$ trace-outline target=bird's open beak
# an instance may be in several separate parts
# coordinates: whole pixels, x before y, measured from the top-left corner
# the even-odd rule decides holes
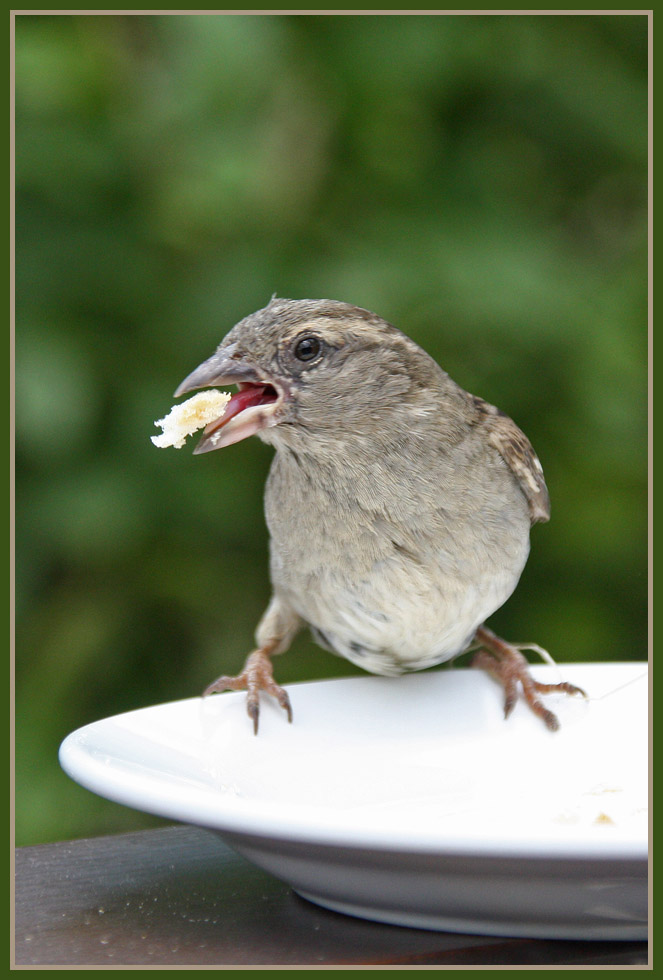
[[[193,453],[200,454],[230,445],[246,438],[267,427],[278,424],[280,411],[285,395],[284,390],[272,380],[267,378],[238,354],[234,344],[218,351],[186,377],[175,392],[175,398],[204,387],[220,387],[236,384],[239,389],[231,397],[222,416],[208,424],[203,431],[203,435]]]

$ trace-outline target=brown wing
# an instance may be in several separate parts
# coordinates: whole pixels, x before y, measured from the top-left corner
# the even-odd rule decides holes
[[[532,524],[550,520],[550,501],[541,464],[530,442],[512,419],[495,407],[475,396],[471,396],[479,416],[479,422],[485,426],[489,443],[499,452],[517,479],[528,502]]]

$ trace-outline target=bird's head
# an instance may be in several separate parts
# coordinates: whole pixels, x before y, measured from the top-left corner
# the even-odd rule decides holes
[[[449,380],[436,363],[408,337],[374,314],[349,304],[327,300],[293,300],[273,298],[266,307],[240,321],[226,336],[213,355],[193,371],[177,388],[176,397],[203,387],[238,385],[222,417],[208,424],[194,453],[203,453],[229,445],[257,433],[265,442],[295,446],[354,434],[359,438],[374,438],[388,423],[390,430],[411,424],[413,412],[422,417],[437,409],[430,391],[442,389]]]

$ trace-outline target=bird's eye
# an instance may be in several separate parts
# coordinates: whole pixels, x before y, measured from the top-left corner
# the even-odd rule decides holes
[[[298,340],[294,348],[294,353],[296,358],[302,361],[309,361],[317,357],[321,349],[321,342],[316,336],[306,336]]]

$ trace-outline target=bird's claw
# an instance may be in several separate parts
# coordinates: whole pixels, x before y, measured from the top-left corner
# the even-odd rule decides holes
[[[504,711],[506,719],[510,715],[518,699],[518,684],[521,685],[524,698],[531,709],[544,723],[550,731],[558,731],[561,726],[556,715],[544,706],[538,695],[555,692],[587,697],[584,690],[567,682],[547,684],[536,681],[530,675],[528,662],[517,647],[502,640],[485,627],[481,627],[476,634],[476,639],[481,648],[472,659],[471,666],[485,669],[503,685],[505,693]]]
[[[227,690],[247,690],[247,712],[252,721],[254,734],[258,734],[260,708],[259,697],[261,689],[273,696],[286,712],[289,722],[292,722],[292,709],[289,697],[286,691],[274,681],[272,664],[268,652],[262,648],[250,654],[241,673],[236,676],[222,675],[210,684],[204,691],[202,696],[206,697],[210,694]]]

